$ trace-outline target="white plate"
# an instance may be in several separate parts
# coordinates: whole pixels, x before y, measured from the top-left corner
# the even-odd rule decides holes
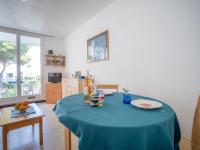
[[[108,93],[103,92],[105,96],[113,95],[115,93],[111,92],[106,92]]]
[[[164,105],[161,103],[156,101],[150,100],[140,99],[136,99],[138,100],[133,100],[131,101],[131,105],[135,106],[139,108],[146,109],[155,109],[160,108]]]

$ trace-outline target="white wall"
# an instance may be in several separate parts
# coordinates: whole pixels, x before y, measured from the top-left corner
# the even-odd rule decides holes
[[[42,65],[42,71],[43,77],[42,75],[43,83],[42,82],[43,90],[43,95],[45,98],[45,83],[48,82],[48,73],[51,72],[57,73],[59,72],[63,73],[63,76],[65,72],[65,68],[63,67],[50,66],[44,65],[45,61],[44,63],[44,55],[47,54],[49,49],[53,49],[54,50],[54,54],[59,55],[59,54],[61,55],[65,55],[64,48],[64,38],[56,37],[44,37],[42,40],[42,63],[41,61]]]
[[[48,54],[48,50],[51,49],[53,49],[54,50],[54,54],[59,55],[59,54],[61,55],[65,55],[64,48],[64,38],[56,37],[45,37],[43,40],[44,51],[44,55],[47,54]],[[65,72],[65,68],[61,67],[51,66],[45,66],[44,70],[45,80],[47,83],[48,79],[48,73],[51,72],[59,72],[63,73]]]
[[[194,0],[121,0],[117,0],[110,5],[65,39],[65,49],[68,61],[67,72],[70,75],[78,69],[85,73],[85,69],[89,69],[98,83],[110,83],[129,84],[133,93],[139,94],[156,98],[166,102],[174,108],[178,116],[180,123],[183,135],[190,138],[192,126],[193,116],[198,95],[200,92],[200,18],[200,1]],[[87,39],[100,32],[108,28],[110,35],[110,60],[108,61],[87,64]]]

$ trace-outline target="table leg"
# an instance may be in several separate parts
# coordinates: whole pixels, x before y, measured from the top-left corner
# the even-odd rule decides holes
[[[43,122],[42,118],[43,117],[39,118],[39,129],[40,141],[40,145],[43,145]]]
[[[7,150],[7,128],[8,127],[4,126],[2,128],[2,140],[3,150]]]
[[[70,129],[66,128],[65,129],[65,150],[71,150],[71,133]]]

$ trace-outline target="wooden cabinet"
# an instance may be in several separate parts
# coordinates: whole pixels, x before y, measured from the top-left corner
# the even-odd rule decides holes
[[[69,96],[75,94],[81,93],[83,90],[83,80],[71,78],[62,78],[62,96],[63,98],[67,96]]]
[[[52,104],[56,103],[56,102],[62,98],[62,84],[60,83],[46,83],[46,102]]]

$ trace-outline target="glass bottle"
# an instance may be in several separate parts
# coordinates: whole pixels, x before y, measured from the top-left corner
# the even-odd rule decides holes
[[[84,103],[88,103],[89,99],[89,95],[88,84],[88,77],[86,77],[83,82],[83,91],[84,99]]]
[[[123,91],[124,91],[123,98],[123,103],[126,104],[130,104],[131,100],[131,97],[128,93],[129,90],[128,90],[127,86],[124,86]]]

